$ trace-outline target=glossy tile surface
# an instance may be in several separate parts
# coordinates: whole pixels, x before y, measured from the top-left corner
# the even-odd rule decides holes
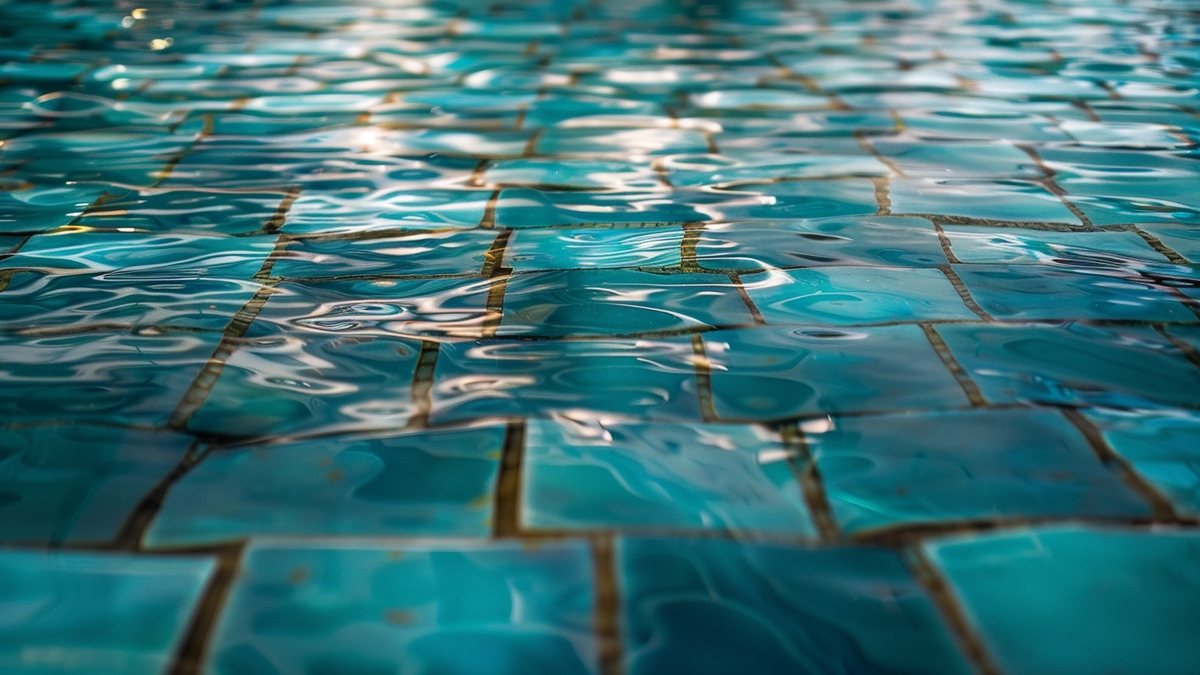
[[[1196,672],[1194,549],[1200,518],[1200,28],[1195,0],[274,0],[0,0],[0,578],[0,672],[88,675],[665,675],[996,675]]]

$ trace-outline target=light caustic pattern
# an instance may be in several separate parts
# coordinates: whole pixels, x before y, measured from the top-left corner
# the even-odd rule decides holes
[[[1200,666],[1200,18],[1193,0],[607,0],[600,2],[353,0],[118,2],[0,0],[0,672],[211,675],[1195,675]]]

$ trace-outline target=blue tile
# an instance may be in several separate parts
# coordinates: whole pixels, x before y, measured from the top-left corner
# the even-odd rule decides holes
[[[913,325],[845,330],[806,328],[771,328],[710,332],[703,337],[708,359],[712,365],[711,379],[715,411],[723,419],[770,420],[825,413],[959,406],[967,403],[966,395],[941,362],[920,328]]]
[[[677,425],[662,423],[613,422],[579,416],[528,421],[523,481],[522,522],[528,527],[550,529],[638,529],[695,528],[784,533],[807,536],[816,534],[791,464],[797,451],[784,445],[778,434],[759,427],[724,425]]]
[[[8,550],[0,553],[0,669],[14,675],[72,672],[93,675],[166,675],[181,643],[189,620],[215,567],[211,558],[74,552],[33,552]]]
[[[318,278],[385,275],[408,276],[424,276],[478,273],[484,265],[485,257],[496,238],[496,234],[484,231],[440,231],[427,233],[417,232],[405,236],[354,240],[333,239],[329,240],[311,239],[291,242],[271,271],[274,276],[285,277]]]
[[[805,673],[886,673],[917,672],[937,675],[971,673],[930,602],[894,551],[868,547],[812,549],[713,540],[621,539],[618,548],[618,571],[623,591],[623,637],[629,675]]]
[[[358,536],[486,536],[490,531],[492,495],[504,433],[502,425],[466,429],[403,433],[399,435],[320,439],[273,445],[212,451],[172,488],[162,509],[146,536],[146,544],[157,547],[208,544],[257,536],[351,535]]]
[[[1056,412],[1029,410],[993,411],[837,418],[831,429],[808,437],[835,517],[842,529],[849,532],[915,524],[1056,517],[1139,518],[1151,516],[1150,507],[1097,459],[1080,433]]]
[[[212,675],[271,675],[300,672],[418,672],[460,674],[487,672],[502,675],[530,673],[597,674],[597,649],[592,633],[592,569],[587,545],[576,542],[543,543],[533,548],[517,542],[473,545],[437,544],[254,544],[249,548],[207,657]]]
[[[505,249],[504,263],[516,271],[531,271],[573,269],[599,269],[628,267],[655,268],[678,267],[681,263],[681,247],[684,236],[683,228],[666,226],[645,228],[556,228],[521,230],[514,232]]]
[[[1200,536],[1184,531],[1137,532],[1067,526],[942,540],[925,545],[930,558],[944,571],[954,592],[964,603],[969,620],[979,628],[984,643],[1004,672],[1073,674],[1112,673],[1119,675],[1152,672],[1166,675],[1191,673],[1200,668],[1200,647],[1193,638],[1200,629],[1200,618],[1194,610],[1200,599]]]
[[[741,276],[744,289],[768,324],[845,325],[910,321],[973,319],[979,318],[965,306],[948,278],[940,270],[866,267],[823,267],[819,269],[779,270]]]
[[[1117,452],[1132,464],[1135,470],[1169,498],[1179,513],[1200,517],[1200,414],[1189,410],[1138,410],[1092,409],[1085,412],[1100,428],[1104,437]]]

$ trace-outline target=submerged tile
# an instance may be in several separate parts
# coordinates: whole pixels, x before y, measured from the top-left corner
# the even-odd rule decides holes
[[[516,271],[530,271],[576,269],[598,269],[632,267],[649,268],[678,267],[681,263],[681,248],[685,232],[680,226],[659,227],[601,228],[556,228],[521,230],[514,232],[505,250],[504,264]]]
[[[14,675],[30,675],[53,672],[85,672],[91,675],[166,674],[184,638],[189,620],[215,567],[209,558],[56,551],[50,553],[11,550],[0,552],[0,660],[0,668]]]
[[[257,536],[486,536],[490,531],[492,495],[504,433],[503,425],[453,430],[424,431],[374,437],[340,437],[213,451],[175,485],[146,536],[146,544],[157,547],[208,544]]]
[[[808,437],[835,517],[840,527],[848,532],[893,526],[958,521],[978,521],[1054,517],[1126,518],[1149,517],[1150,507],[1097,459],[1080,433],[1056,412],[1028,410],[1004,410],[981,412],[924,413],[915,415],[838,418],[830,430]]]
[[[1200,515],[1200,414],[1189,410],[1141,410],[1091,409],[1084,412],[1098,425],[1106,441],[1122,456],[1131,463],[1135,470],[1169,498],[1179,513],[1195,516]]]
[[[592,568],[587,546],[579,542],[547,542],[531,548],[519,543],[374,545],[330,542],[311,544],[255,544],[249,548],[208,654],[209,671],[215,675],[241,675],[301,672],[408,672],[475,673],[481,668],[498,675],[540,672],[582,675],[597,673],[597,647],[592,634]]]
[[[1200,618],[1193,609],[1200,600],[1200,536],[1184,531],[1149,532],[1090,530],[1076,525],[948,539],[925,544],[930,557],[945,573],[954,592],[964,603],[968,619],[979,628],[983,642],[1005,672],[1080,675],[1103,672],[1121,675],[1147,672],[1182,675],[1200,669],[1200,647],[1192,638],[1200,629]]]
[[[419,232],[396,237],[357,239],[309,239],[290,242],[282,256],[273,266],[272,275],[282,277],[319,278],[384,275],[393,276],[428,276],[478,273],[482,269],[488,252],[497,236],[494,232],[478,231],[442,231],[423,233]]]
[[[931,603],[894,551],[867,547],[814,549],[714,540],[623,539],[618,542],[618,573],[623,591],[623,635],[627,672],[633,675],[792,673],[878,673],[917,672],[942,675],[971,673]]]
[[[777,434],[758,427],[726,425],[686,425],[611,421],[585,416],[561,416],[552,420],[530,420],[527,428],[523,478],[522,523],[528,527],[548,529],[645,529],[696,528],[785,533],[808,536],[816,534],[790,463],[796,451],[785,446]]]

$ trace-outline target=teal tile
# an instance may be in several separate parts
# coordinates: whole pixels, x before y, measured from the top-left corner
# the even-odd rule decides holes
[[[289,335],[277,333],[245,340],[225,362],[224,369],[201,406],[186,423],[189,431],[222,436],[259,436],[402,427],[417,410],[412,391],[421,343],[382,335]]]
[[[782,533],[805,536],[816,534],[791,464],[796,451],[785,446],[778,434],[759,427],[726,425],[613,422],[578,416],[529,421],[526,433],[526,453],[524,457],[522,521],[526,527],[549,529],[653,529],[693,528]]]
[[[421,672],[459,675],[484,672],[506,675],[530,673],[597,674],[597,646],[592,634],[593,587],[590,554],[584,543],[545,542],[534,548],[515,541],[483,544],[254,544],[249,549],[210,648],[207,671],[215,675],[259,675],[300,672],[325,673],[351,672],[366,673]]]
[[[703,209],[707,216],[702,220],[790,219],[827,218],[875,214],[878,210],[874,184],[870,180],[857,178],[833,180],[805,180],[774,182],[758,185],[743,185],[725,190],[713,190],[725,196],[725,201]]]
[[[709,332],[703,338],[710,366],[714,408],[719,418],[734,420],[772,420],[826,413],[960,406],[968,403],[965,394],[937,356],[920,328],[910,325],[847,330],[795,328],[765,328]]]
[[[1135,470],[1169,498],[1179,513],[1200,517],[1200,414],[1187,410],[1141,410],[1089,409],[1084,412],[1100,427],[1104,437],[1117,452],[1132,464]]]
[[[283,231],[290,235],[354,233],[388,230],[397,230],[453,228],[470,228],[480,224],[492,192],[480,190],[411,190],[383,189],[363,194],[357,191],[345,194],[334,192],[320,192],[302,195],[296,200],[288,214]]]
[[[572,269],[600,269],[629,267],[650,268],[678,267],[681,263],[681,247],[685,233],[681,227],[664,226],[645,228],[556,228],[521,230],[514,232],[505,249],[504,263],[517,272]]]
[[[492,496],[504,434],[503,425],[473,428],[403,433],[394,435],[319,439],[254,447],[213,450],[173,487],[146,536],[146,544],[156,547],[203,545],[258,536],[486,536],[490,531]]]
[[[806,220],[764,221],[705,224],[694,247],[698,264],[705,269],[754,270],[776,268],[864,265],[890,267],[930,267],[945,264],[946,259],[931,223],[923,218],[871,217],[825,218]]]
[[[836,420],[829,430],[808,436],[837,523],[846,532],[931,523],[1060,517],[1099,518],[1144,518],[1151,515],[1149,506],[1098,460],[1081,434],[1056,412],[1033,410],[1001,410],[997,411],[932,413],[898,416],[843,417]]]
[[[586,128],[566,129],[554,128],[541,135],[536,143],[536,151],[542,154],[566,155],[638,157],[685,153],[705,152],[708,146],[706,138],[702,133],[693,130],[661,128],[629,129],[596,129]]]
[[[891,213],[899,215],[912,214],[936,214],[953,217],[1014,222],[1047,222],[1079,225],[1080,221],[1056,196],[1036,183],[1012,180],[1002,181],[932,179],[897,180],[893,179],[888,186]]]
[[[73,543],[104,543],[114,539],[139,501],[182,460],[194,443],[194,438],[180,434],[86,425],[38,426],[0,430],[0,539],[16,542],[48,544]]]
[[[1200,230],[1194,227],[1153,224],[1142,225],[1141,229],[1145,230],[1191,262],[1200,265]]]
[[[915,140],[890,140],[886,138],[872,141],[872,147],[908,177],[940,179],[1005,178],[1026,178],[1035,180],[1045,176],[1030,156],[1016,146],[1002,141],[984,142],[933,143]]]
[[[496,416],[543,416],[557,411],[586,410],[638,418],[700,421],[692,343],[686,338],[574,341],[539,341],[507,340],[444,342],[439,353],[432,392],[433,409],[431,420],[441,422]]]
[[[28,233],[41,232],[68,225],[81,215],[103,192],[102,187],[67,185],[63,186],[30,186],[20,189],[0,190],[0,232],[9,233],[15,232]],[[0,155],[0,160],[6,159],[4,155]]]
[[[585,335],[617,335],[705,329],[720,325],[749,325],[753,323],[752,315],[728,277],[712,274],[655,273],[629,270],[578,270],[514,275],[508,279],[504,300],[504,315],[496,335],[505,336],[532,335],[554,337]]]
[[[1088,232],[1065,232],[1011,228],[948,226],[943,228],[956,259],[964,263],[1040,264],[1045,265],[1113,267],[1132,266],[1147,263],[1163,263],[1167,260],[1134,232],[1120,231]]]
[[[404,236],[361,239],[307,239],[290,242],[283,255],[273,266],[272,275],[280,277],[319,278],[384,275],[410,276],[478,274],[484,266],[485,258],[497,235],[492,231],[464,231],[415,232]]]
[[[957,265],[955,270],[977,303],[992,316],[1003,319],[1025,320],[1072,319],[1120,319],[1150,321],[1191,321],[1196,317],[1163,287],[1141,281],[1128,279],[1118,271],[1101,269],[1020,265]]]
[[[687,187],[710,186],[735,186],[741,183],[760,183],[767,180],[859,177],[864,176],[886,176],[892,172],[875,158],[868,156],[782,153],[762,152],[741,159],[714,154],[698,155],[672,155],[661,161],[672,185]]]
[[[845,325],[910,321],[973,319],[979,318],[965,306],[947,277],[940,270],[867,267],[823,267],[818,269],[778,270],[742,276],[743,287],[768,324]]]
[[[719,204],[728,200],[725,195],[703,194],[690,194],[678,197],[663,189],[632,191],[546,191],[522,187],[505,189],[500,193],[495,212],[496,225],[503,228],[520,229],[560,225],[574,226],[642,223],[673,224],[705,220],[707,216],[700,209],[710,204]]]
[[[215,567],[209,558],[78,552],[39,552],[7,550],[0,553],[0,661],[0,668],[15,675],[73,672],[91,675],[166,675],[181,644],[191,616]]]
[[[233,235],[256,233],[263,230],[277,216],[287,195],[280,192],[214,192],[179,190],[156,191],[131,191],[104,201],[102,205],[87,212],[78,221],[79,225],[106,232],[171,233],[211,233]]]
[[[622,630],[627,674],[636,675],[794,673],[928,673],[932,675],[965,675],[971,672],[925,593],[907,571],[898,553],[870,546],[809,549],[731,541],[627,538],[618,542],[618,575],[622,589]]]
[[[661,187],[658,177],[649,162],[606,161],[600,160],[591,161],[533,158],[524,159],[500,160],[489,166],[484,174],[484,180],[488,183],[507,187],[522,186],[534,188],[587,189],[607,189],[622,190],[653,189]]]
[[[925,545],[930,558],[942,569],[956,595],[962,600],[969,620],[978,627],[985,645],[1004,672],[1066,675],[1104,672],[1118,675],[1151,672],[1167,675],[1191,673],[1200,667],[1200,647],[1192,638],[1200,628],[1195,606],[1200,600],[1200,537],[1186,531],[1149,531],[1093,530],[1075,525],[941,540]]]
[[[0,269],[25,269],[67,274],[119,272],[121,277],[133,277],[171,279],[219,278],[248,280],[257,273],[275,245],[275,236],[219,237],[184,235],[158,235],[88,232],[44,234],[31,237],[17,254],[0,261]]]
[[[1176,347],[1149,328],[1066,324],[1061,326],[999,326],[948,325],[937,328],[955,357],[970,374],[988,399],[994,402],[1034,401],[1062,405],[1089,404],[1136,407],[1153,401],[1190,405],[1200,393],[1200,371],[1192,367]]]

